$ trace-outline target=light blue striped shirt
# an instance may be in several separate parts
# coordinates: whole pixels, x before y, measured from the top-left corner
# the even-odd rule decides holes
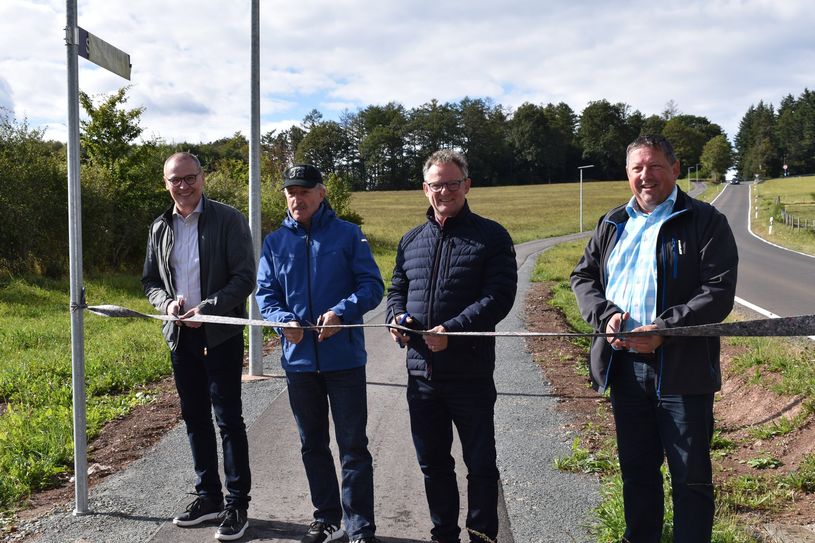
[[[606,298],[625,311],[629,312],[630,316],[623,331],[629,331],[640,326],[653,323],[656,317],[657,303],[657,261],[656,256],[658,236],[661,226],[671,215],[678,194],[675,186],[669,197],[649,214],[642,213],[633,195],[626,207],[629,219],[619,240],[612,250],[607,262],[607,277]]]

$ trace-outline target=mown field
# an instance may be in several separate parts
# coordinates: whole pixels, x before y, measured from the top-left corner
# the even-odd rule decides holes
[[[509,231],[515,243],[568,234],[579,230],[579,184],[572,183],[505,187],[473,187],[467,197],[472,211],[502,223]],[[351,206],[364,217],[363,230],[371,242],[377,262],[387,282],[391,275],[399,240],[406,231],[426,220],[425,213],[428,207],[428,200],[421,191],[391,191],[371,193],[354,193]],[[626,180],[606,182],[584,182],[584,197],[583,224],[584,230],[592,230],[600,216],[610,208],[628,200],[630,194]]]
[[[815,230],[797,229],[785,226],[779,219],[781,210],[786,207],[788,213],[809,221],[815,220],[815,176],[809,177],[793,177],[773,179],[752,187],[753,205],[758,207],[758,218],[753,214],[752,224],[753,232],[771,242],[798,251],[815,256]],[[772,234],[769,233],[769,218],[775,216],[775,221]]]

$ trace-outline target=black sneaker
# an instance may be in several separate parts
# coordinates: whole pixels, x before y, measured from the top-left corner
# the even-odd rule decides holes
[[[243,536],[248,526],[248,518],[246,509],[239,509],[228,505],[224,511],[220,514],[219,519],[221,523],[216,533],[215,538],[219,540],[226,541],[236,540]]]
[[[186,510],[173,518],[173,523],[179,526],[186,527],[196,525],[206,521],[216,519],[223,510],[223,503],[215,501],[209,498],[203,496],[199,496],[187,506]]]
[[[343,529],[320,520],[316,520],[311,523],[307,532],[301,540],[301,543],[326,543],[343,537],[345,533]]]
[[[377,538],[374,536],[366,536],[364,537],[360,537],[352,540],[351,543],[381,543],[381,540]]]

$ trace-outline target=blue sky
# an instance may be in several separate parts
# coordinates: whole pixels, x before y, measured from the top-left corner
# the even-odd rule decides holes
[[[616,1],[574,0],[437,1],[303,0],[296,2],[261,0],[261,130],[282,129],[300,121],[314,107],[327,118],[336,118],[344,111],[394,101],[411,108],[432,100],[457,101],[464,97],[488,97],[510,109],[529,103],[567,102],[578,114],[592,99],[624,102],[648,115],[661,112],[671,99],[682,113],[706,116],[733,136],[746,109],[761,100],[777,105],[782,97],[815,87],[815,9],[805,0]],[[249,130],[250,1],[225,0],[78,0],[79,25],[130,54],[133,68],[128,107],[146,107],[142,122],[146,136],[172,141],[207,141]],[[47,138],[66,139],[65,0],[0,0],[0,106],[46,130]],[[80,88],[91,95],[111,93],[127,82],[80,58]]]

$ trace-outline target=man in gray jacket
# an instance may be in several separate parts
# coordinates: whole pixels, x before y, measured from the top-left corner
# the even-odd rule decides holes
[[[190,443],[196,476],[195,491],[197,498],[172,521],[179,526],[192,526],[215,518],[221,524],[215,536],[218,540],[233,540],[242,537],[248,525],[247,513],[251,481],[246,430],[242,415],[241,382],[244,348],[243,327],[233,325],[205,324],[185,320],[198,314],[246,317],[245,302],[254,289],[255,273],[254,252],[247,220],[237,209],[203,197],[204,175],[198,159],[190,153],[175,153],[166,160],[164,167],[164,184],[175,204],[151,224],[142,279],[145,294],[156,309],[179,320],[165,322],[164,335],[169,346],[175,381]],[[226,508],[218,469],[217,444],[211,413],[213,409],[222,438],[226,489]]]
[[[681,167],[669,142],[663,136],[642,136],[627,148],[626,169],[633,197],[601,217],[582,258],[570,278],[583,318],[597,331],[611,334],[714,323],[725,319],[734,305],[738,257],[734,238],[725,217],[709,204],[690,198],[675,185]],[[632,543],[658,543],[661,539],[664,512],[661,467],[666,456],[671,475],[674,511],[674,543],[702,543],[711,541],[714,507],[710,447],[713,430],[713,396],[720,387],[719,338],[678,338],[651,336],[595,338],[591,351],[590,367],[593,384],[601,392],[610,387],[622,478],[626,527],[623,540]]]

